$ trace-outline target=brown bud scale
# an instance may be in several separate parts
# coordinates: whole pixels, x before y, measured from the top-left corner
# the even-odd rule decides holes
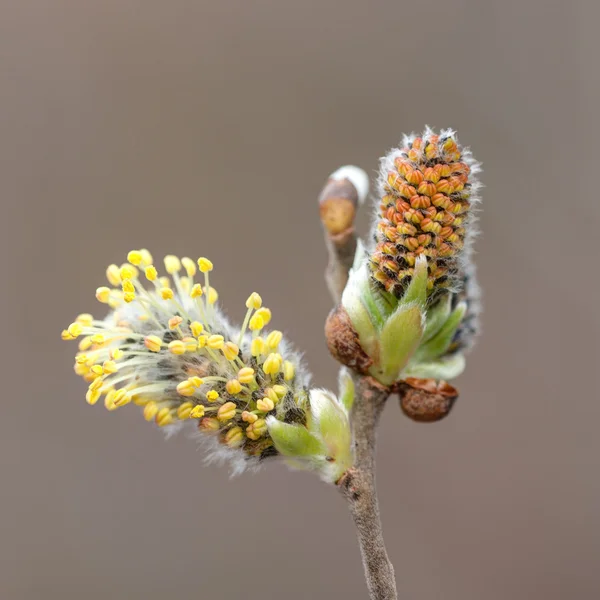
[[[408,378],[397,385],[400,396],[400,405],[403,412],[411,419],[418,422],[433,422],[441,420],[448,415],[458,397],[458,390],[446,382],[429,379]]]
[[[373,360],[365,353],[360,344],[357,332],[352,325],[349,315],[342,306],[338,306],[330,314],[327,319],[325,326],[325,332],[327,344],[330,352],[337,361],[362,374],[367,374],[369,367],[373,364]]]

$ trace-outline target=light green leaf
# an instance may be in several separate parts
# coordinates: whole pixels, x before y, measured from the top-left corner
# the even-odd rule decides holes
[[[428,362],[443,356],[448,349],[464,315],[467,307],[465,302],[461,302],[455,308],[437,334],[419,348],[415,356],[415,362]]]
[[[349,370],[341,367],[339,377],[339,396],[340,402],[348,414],[351,412],[355,397],[355,384]]]
[[[327,447],[329,456],[337,459],[346,454],[351,444],[351,435],[349,421],[346,413],[333,394],[327,390],[313,389],[310,393],[310,403],[313,420],[311,426],[313,435],[320,437]]]
[[[327,451],[323,443],[313,435],[302,425],[284,423],[278,420],[274,417],[267,417],[267,424],[269,432],[277,450],[285,456],[292,457],[298,457],[325,456]]]
[[[433,307],[429,307],[426,314],[426,320],[425,331],[423,337],[424,343],[437,334],[450,315],[452,298],[450,294],[447,294],[437,302]]]
[[[424,307],[427,299],[427,287],[428,271],[427,260],[425,256],[421,255],[417,258],[414,269],[414,273],[410,284],[399,302],[404,305],[416,303]]]
[[[411,377],[440,380],[444,380],[448,381],[457,377],[463,372],[466,365],[464,354],[458,353],[436,361],[416,363],[410,363],[402,373],[402,378]]]
[[[423,332],[423,314],[419,306],[401,306],[397,310],[387,321],[380,335],[381,354],[379,364],[373,365],[370,371],[373,376],[386,386],[397,380],[400,372],[409,360],[420,342]]]

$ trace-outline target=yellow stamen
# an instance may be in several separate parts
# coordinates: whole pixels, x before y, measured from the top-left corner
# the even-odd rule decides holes
[[[186,347],[183,341],[179,340],[172,340],[168,345],[168,349],[172,354],[179,355],[183,355],[186,351]]]
[[[237,357],[239,353],[239,347],[232,342],[226,342],[221,350],[226,358],[231,361]]]
[[[261,308],[262,304],[262,300],[261,296],[257,293],[253,292],[246,301],[246,308],[251,309],[257,310]]]
[[[278,345],[281,343],[283,335],[281,331],[274,330],[268,335],[266,339],[266,343],[269,349],[273,350],[277,349]]]
[[[150,401],[144,406],[143,415],[146,421],[152,421],[158,413],[159,409],[158,404],[154,401]]]
[[[197,405],[192,408],[190,415],[190,418],[201,418],[203,417],[205,413],[205,409],[203,405]],[[217,424],[218,426],[218,421]],[[208,427],[203,427],[206,428]]]
[[[280,369],[281,365],[281,356],[272,352],[267,358],[263,364],[262,367],[265,374],[273,375],[278,373]]]
[[[206,393],[206,397],[209,402],[214,402],[218,400],[219,396],[218,392],[214,390],[211,390]]]
[[[258,309],[256,313],[256,314],[261,316],[263,320],[265,325],[266,325],[270,322],[272,315],[270,309],[263,307],[259,309]]]
[[[168,321],[168,325],[171,330],[175,329],[183,322],[183,318],[179,316],[173,316],[175,317],[171,317]]]
[[[71,336],[75,338],[82,334],[83,330],[83,327],[81,323],[75,322],[70,324],[67,330],[70,336]]]
[[[203,325],[197,321],[195,321],[190,324],[190,330],[193,336],[197,337],[201,335],[204,329]]]
[[[196,390],[196,388],[193,383],[193,382],[188,379],[181,382],[176,386],[177,391],[180,395],[188,397],[193,396]]]
[[[181,339],[184,344],[185,344],[186,352],[195,352],[198,348],[198,341],[195,339],[191,337],[185,337]]]
[[[218,350],[223,348],[224,344],[224,340],[223,336],[219,335],[211,335],[207,340],[206,344],[209,348]]]
[[[293,363],[287,360],[283,362],[283,369],[284,377],[285,381],[289,381],[293,379],[295,375],[295,367]]]
[[[87,393],[86,394],[86,402],[91,405],[95,405],[101,396],[101,394],[100,390],[94,390],[88,389]]]
[[[185,420],[190,418],[193,407],[194,409],[194,404],[190,402],[183,402],[177,409],[177,417],[181,420]]]
[[[111,360],[108,360],[103,363],[102,367],[104,374],[112,374],[118,371],[118,368],[115,362]]]
[[[218,420],[214,418],[210,417],[211,418],[204,418],[200,423],[200,427],[208,431],[218,431],[220,428],[220,424]]]
[[[89,327],[92,326],[93,322],[93,317],[91,314],[85,313],[81,313],[83,314],[78,315],[76,319],[76,322],[81,324],[81,325],[85,327]]]
[[[188,277],[193,277],[196,273],[196,266],[193,260],[188,257],[184,257],[180,260],[183,266],[187,273]]]
[[[262,316],[257,312],[250,318],[249,324],[249,329],[252,331],[259,331],[265,326],[265,322]]]
[[[202,257],[197,260],[199,269],[202,273],[207,273],[213,270],[213,263],[208,259],[204,257]]]
[[[111,291],[108,287],[103,286],[96,289],[96,299],[100,302],[105,304],[109,302],[109,299]]]
[[[127,260],[133,265],[138,266],[142,263],[143,257],[141,251],[133,250],[129,252],[127,256]]]
[[[275,404],[274,403],[270,398],[265,398],[258,400],[256,404],[258,410],[262,412],[268,412],[274,409]]]
[[[164,259],[165,268],[168,274],[173,274],[178,273],[181,269],[181,263],[178,257],[171,255],[167,255]]]
[[[112,286],[117,286],[121,283],[121,279],[119,267],[115,264],[110,264],[106,271],[106,275],[107,279]]]
[[[146,249],[142,249],[141,248],[140,253],[142,257],[142,263],[147,266],[152,264],[153,262],[153,258],[150,252]]]
[[[242,428],[238,426],[231,428],[226,434],[225,437],[225,441],[228,446],[232,448],[239,448],[244,442],[244,434]]]
[[[150,265],[145,268],[145,274],[146,278],[150,281],[155,281],[157,278],[158,274],[156,268],[152,265]]]
[[[243,421],[251,424],[255,422],[258,418],[259,417],[255,414],[247,411],[243,411],[241,416]]]
[[[172,288],[164,287],[160,289],[160,293],[161,297],[165,300],[168,300],[173,299],[174,295]]]
[[[155,417],[155,423],[160,427],[162,427],[171,424],[173,421],[173,417],[170,408],[165,407],[159,410]]]
[[[231,379],[233,380],[229,380],[226,384],[226,390],[229,394],[233,395],[237,395],[238,394],[242,391],[242,387],[240,383],[237,379]]]
[[[225,422],[231,420],[235,416],[236,412],[236,407],[235,403],[231,402],[226,402],[218,409],[217,413],[217,417],[219,421]]]
[[[214,305],[218,300],[218,294],[215,288],[207,286],[206,285],[205,291],[207,295],[207,300],[210,305]]]
[[[154,335],[149,335],[144,340],[145,347],[152,352],[160,352],[162,344],[162,340],[158,336]]]
[[[239,370],[237,378],[240,383],[246,384],[253,383],[254,379],[255,370],[249,367],[245,367]]]
[[[137,277],[138,273],[137,269],[133,266],[128,264],[123,264],[120,269],[120,277],[121,281],[128,279],[134,279]]]
[[[263,354],[266,348],[265,343],[262,337],[257,337],[252,340],[251,345],[251,353],[253,357],[257,357]]]

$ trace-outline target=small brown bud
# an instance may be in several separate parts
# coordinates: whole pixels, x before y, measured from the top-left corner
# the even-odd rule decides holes
[[[358,192],[352,183],[346,179],[340,180],[330,179],[324,188],[319,199],[321,220],[328,233],[333,236],[338,235],[353,227],[358,201]]]
[[[325,326],[325,333],[328,347],[331,354],[337,361],[362,374],[366,374],[373,361],[364,351],[361,346],[358,335],[351,322],[349,315],[342,306],[338,306],[328,316]]]
[[[458,397],[458,390],[446,382],[429,379],[408,378],[399,384],[400,405],[403,412],[411,419],[418,422],[432,422],[441,420],[448,415]]]

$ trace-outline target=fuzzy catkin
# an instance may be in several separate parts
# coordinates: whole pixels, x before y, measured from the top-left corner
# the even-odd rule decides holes
[[[417,255],[425,255],[428,261],[428,295],[437,298],[443,290],[457,291],[461,289],[461,261],[474,233],[473,204],[478,200],[477,193],[479,183],[475,176],[480,169],[469,150],[460,146],[453,130],[444,130],[438,135],[427,127],[422,135],[405,136],[402,147],[393,150],[381,160],[379,183],[380,200],[373,233],[376,244],[371,256],[370,267],[374,281],[397,298],[401,298],[410,283]]]

